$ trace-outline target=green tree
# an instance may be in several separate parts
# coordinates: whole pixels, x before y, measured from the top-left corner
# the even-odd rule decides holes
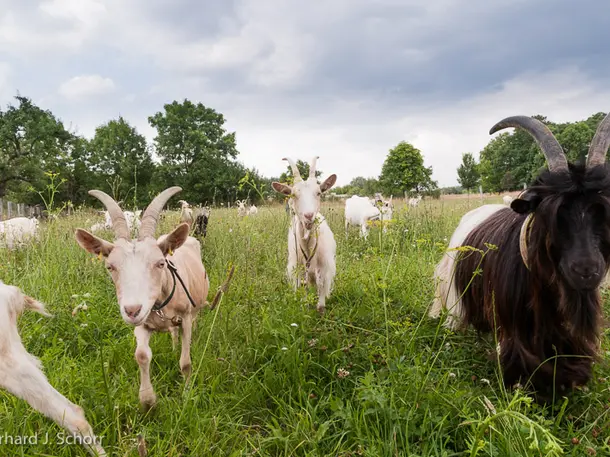
[[[45,180],[45,171],[49,171],[63,175],[67,174],[71,151],[75,138],[51,112],[41,109],[28,98],[19,95],[15,97],[17,105],[9,104],[5,111],[0,111],[0,198],[11,192],[15,200],[26,203],[39,202],[39,198],[28,189],[43,187]]]
[[[587,154],[589,145],[595,132],[588,126],[586,122],[582,121],[580,122],[572,123],[565,126],[557,137],[558,141],[562,146],[570,162],[584,161]]]
[[[461,186],[469,191],[476,187],[479,183],[480,175],[477,164],[474,157],[472,153],[464,153],[462,156],[462,164],[458,167],[457,171],[458,177],[458,181]]]
[[[133,201],[134,207],[147,202],[154,170],[154,164],[145,137],[121,117],[116,120],[112,120],[96,129],[95,135],[89,144],[91,168],[95,173],[97,178],[96,185],[110,194],[118,201],[123,200],[126,204]]]
[[[149,124],[157,130],[154,144],[156,153],[163,163],[158,167],[155,181],[159,184],[167,186],[178,185],[184,189],[180,197],[194,204],[221,199],[230,198],[238,194],[238,182],[245,174],[245,167],[235,161],[238,154],[235,139],[235,133],[227,133],[224,127],[225,120],[223,115],[199,103],[195,104],[186,99],[181,103],[177,101],[164,105],[164,111],[149,117]]]
[[[383,165],[379,180],[383,190],[388,195],[399,195],[412,192],[419,193],[436,188],[437,184],[431,179],[432,171],[432,167],[425,167],[421,152],[410,144],[404,141],[399,143],[396,147],[390,150]]]
[[[350,183],[345,186],[335,188],[334,193],[339,194],[355,195],[366,196],[372,196],[381,190],[381,186],[377,178],[373,178],[355,177]]]

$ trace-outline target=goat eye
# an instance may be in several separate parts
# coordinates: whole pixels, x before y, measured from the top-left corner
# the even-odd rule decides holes
[[[107,265],[106,267],[108,271],[113,272],[111,271],[115,271],[115,267],[112,265]]]

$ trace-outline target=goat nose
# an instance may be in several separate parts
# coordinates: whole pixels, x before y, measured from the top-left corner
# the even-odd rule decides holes
[[[305,219],[310,220],[312,220],[314,216],[314,213],[313,212],[309,212],[304,214]]]
[[[590,278],[596,274],[594,270],[589,264],[585,263],[576,263],[571,266],[571,270],[576,274],[580,276],[585,279],[589,279]]]
[[[128,305],[124,307],[126,313],[128,317],[133,318],[137,317],[142,309],[142,305]]]

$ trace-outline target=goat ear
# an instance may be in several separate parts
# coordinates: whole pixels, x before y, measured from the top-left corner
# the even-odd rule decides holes
[[[292,195],[292,188],[288,185],[276,182],[273,182],[272,185],[273,188],[276,192],[281,193],[288,196]]]
[[[77,229],[75,233],[76,240],[81,247],[90,253],[107,257],[111,252],[114,248],[114,244],[93,235],[87,231],[82,229]]]
[[[336,174],[331,174],[320,186],[321,192],[325,192],[331,188],[336,182],[337,178]]]
[[[529,213],[535,211],[535,210],[542,200],[539,196],[534,195],[532,196],[527,196],[527,198],[518,198],[512,201],[510,207],[516,212],[520,214],[524,214]]]
[[[164,256],[182,246],[187,239],[190,231],[188,223],[182,223],[162,240],[157,243]]]

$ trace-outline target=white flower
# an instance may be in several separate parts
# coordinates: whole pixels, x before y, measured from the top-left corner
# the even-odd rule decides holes
[[[284,347],[281,348],[282,351],[287,351],[288,349],[288,348],[284,346]]]
[[[73,299],[75,299],[79,297],[79,296],[78,294],[74,294],[70,297]]]
[[[88,306],[87,305],[83,303],[81,307],[82,310],[86,311],[88,308]]]
[[[448,376],[450,379],[454,379],[456,378],[456,374],[452,372],[450,372]]]
[[[481,381],[481,383],[488,385],[490,385],[490,381],[487,379],[483,378],[479,381]]]
[[[83,294],[83,297],[86,298],[90,298],[91,296],[91,294],[90,293],[87,293]]]
[[[86,323],[82,323],[81,325],[80,323],[81,328],[86,328],[87,326],[87,324]]]
[[[231,227],[229,230],[229,233],[233,233],[231,232],[233,231]]]
[[[298,326],[298,324],[294,323],[289,324],[291,325],[291,327],[297,328]]]

